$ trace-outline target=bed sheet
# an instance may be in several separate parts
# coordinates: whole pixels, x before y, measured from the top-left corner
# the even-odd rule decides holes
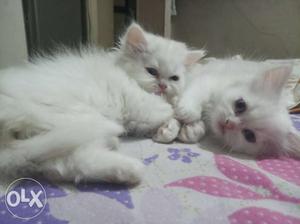
[[[0,224],[25,223],[78,224],[87,223],[92,224],[96,223],[105,224],[188,224],[205,223],[219,224],[300,224],[300,161],[290,158],[267,158],[258,160],[234,155],[220,151],[216,145],[211,145],[205,141],[200,145],[191,145],[176,143],[170,145],[158,144],[146,139],[124,139],[120,151],[124,153],[142,160],[146,167],[143,182],[135,188],[130,188],[123,186],[102,183],[69,185],[57,185],[43,180],[39,180],[45,188],[48,199],[45,209],[40,215],[33,219],[23,220],[12,216],[6,209],[3,190],[0,199]],[[292,115],[292,119],[296,127],[300,130],[300,116]],[[22,213],[21,208],[16,211]]]

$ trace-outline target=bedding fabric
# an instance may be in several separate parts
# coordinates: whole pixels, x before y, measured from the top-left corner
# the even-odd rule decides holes
[[[187,224],[205,223],[256,224],[300,224],[300,161],[290,158],[268,158],[256,160],[232,156],[227,153],[223,154],[216,150],[208,151],[212,147],[208,144],[196,145],[190,145],[175,143],[171,145],[156,144],[149,140],[128,139],[122,144],[121,152],[141,159],[146,166],[143,184],[131,189],[127,187],[102,183],[70,185],[56,185],[43,180],[38,180],[45,188],[48,200],[45,208],[41,214],[32,219],[25,220],[14,217],[8,211],[5,204],[4,190],[2,192],[0,202],[0,224],[23,223],[80,224],[84,223],[123,224],[170,224],[182,223]],[[300,130],[300,116],[292,115],[291,117],[296,127]],[[23,207],[18,207],[16,212],[22,212]],[[24,187],[30,189],[30,184]]]

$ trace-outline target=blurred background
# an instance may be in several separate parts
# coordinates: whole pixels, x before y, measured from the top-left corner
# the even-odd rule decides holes
[[[266,58],[278,59],[295,58],[300,58],[300,0],[294,0],[153,0],[13,0],[0,0],[0,68],[6,67],[20,63],[36,53],[42,51],[50,52],[56,45],[61,44],[77,48],[80,44],[92,43],[107,48],[113,47],[118,39],[118,37],[132,20],[136,20],[146,29],[157,34],[185,42],[190,46],[196,48],[206,47],[211,56],[220,57],[239,54],[255,59]]]

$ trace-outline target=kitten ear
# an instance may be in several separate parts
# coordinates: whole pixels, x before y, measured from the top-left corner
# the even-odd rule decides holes
[[[300,133],[296,133],[298,132],[295,130],[292,131],[287,134],[288,145],[286,149],[288,153],[293,155],[299,158],[300,158]]]
[[[144,52],[146,50],[147,46],[147,42],[145,38],[145,33],[141,27],[137,24],[136,23],[132,23],[128,28],[123,39],[123,43],[125,44],[125,47],[131,50],[136,53]]]
[[[262,75],[262,76],[257,79],[253,84],[253,88],[257,91],[262,92],[268,95],[268,96],[272,96],[277,98],[278,95],[280,95],[290,75],[292,70],[292,66],[282,66],[280,67],[275,68],[265,71]]]
[[[202,58],[206,55],[206,51],[204,50],[191,50],[193,51],[189,51],[185,59],[184,63],[186,66],[190,66],[196,63]]]

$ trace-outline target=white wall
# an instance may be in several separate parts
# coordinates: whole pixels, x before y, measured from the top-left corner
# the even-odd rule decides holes
[[[27,52],[25,32],[24,21],[23,17],[22,0],[0,0],[0,69],[6,67],[13,65],[18,64],[27,59]]]
[[[177,12],[177,16],[173,16],[173,38],[186,42],[194,47],[201,47],[205,46],[212,56],[223,56],[235,54],[242,54],[247,57],[248,56],[256,58],[300,58],[300,0],[216,0],[176,0]]]

